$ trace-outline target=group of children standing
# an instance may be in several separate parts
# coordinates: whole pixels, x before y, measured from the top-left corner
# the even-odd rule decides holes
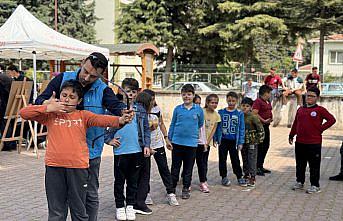
[[[269,101],[272,89],[266,85],[261,86],[259,90],[259,98],[254,102],[249,98],[242,98],[240,111],[237,109],[239,98],[236,92],[230,92],[226,95],[227,107],[216,112],[219,100],[217,94],[211,94],[206,97],[204,109],[200,107],[201,98],[195,95],[194,87],[189,84],[184,85],[181,90],[183,103],[175,107],[168,133],[164,124],[161,110],[156,104],[154,91],[146,89],[139,93],[139,82],[132,78],[126,78],[122,83],[124,99],[128,99],[133,115],[124,114],[121,118],[109,116],[99,116],[86,111],[77,111],[76,107],[82,96],[82,90],[76,81],[66,82],[61,89],[61,103],[54,102],[44,106],[33,106],[25,108],[20,112],[23,118],[37,121],[48,126],[49,132],[49,145],[46,155],[46,189],[49,207],[49,217],[50,210],[59,213],[67,213],[68,203],[62,203],[68,201],[72,217],[85,213],[84,200],[87,181],[88,151],[85,136],[85,130],[90,126],[111,127],[105,134],[105,142],[113,147],[114,159],[114,194],[116,206],[116,220],[135,220],[137,214],[151,214],[152,210],[146,205],[152,203],[149,196],[150,184],[151,156],[154,156],[159,172],[166,190],[166,200],[172,206],[179,205],[176,196],[176,189],[180,176],[180,170],[182,165],[182,199],[190,199],[193,168],[197,162],[200,185],[200,191],[207,193],[211,192],[207,183],[208,158],[211,147],[218,147],[219,161],[219,170],[222,185],[227,186],[231,184],[227,169],[227,157],[229,152],[233,171],[239,185],[245,187],[255,187],[256,175],[263,175],[271,172],[263,167],[264,162],[270,143],[270,137],[269,126],[272,121],[272,109]],[[320,191],[319,184],[321,133],[335,123],[335,118],[324,108],[315,104],[319,95],[319,90],[309,89],[306,100],[308,105],[299,109],[289,137],[290,144],[296,134],[297,140],[295,147],[296,152],[297,182],[293,189],[300,189],[304,186],[306,165],[309,161],[311,176],[311,187],[307,192],[312,193]],[[172,162],[170,171],[168,167],[165,147],[172,151]],[[65,140],[65,147],[80,147],[73,152],[71,148],[61,151],[57,140]],[[71,189],[62,188],[66,178]],[[243,171],[240,163],[239,152],[241,152],[243,163]],[[80,140],[75,140],[75,133],[79,133]],[[304,125],[308,125],[308,130],[301,130]],[[70,152],[68,157],[60,154]],[[126,182],[126,195],[123,194]],[[67,168],[79,168],[74,170]],[[70,121],[70,125],[65,123]],[[325,124],[321,123],[326,120]]]

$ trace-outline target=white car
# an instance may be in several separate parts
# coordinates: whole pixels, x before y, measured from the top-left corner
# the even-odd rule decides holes
[[[220,88],[216,86],[211,83],[207,82],[177,82],[174,84],[172,84],[164,89],[164,90],[173,91],[171,90],[180,91],[182,87],[186,84],[192,84],[196,92],[206,92],[221,91],[221,89]]]

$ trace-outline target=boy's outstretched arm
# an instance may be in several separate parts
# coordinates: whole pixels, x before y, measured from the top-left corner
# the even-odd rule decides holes
[[[36,121],[41,124],[45,124],[47,122],[49,113],[47,111],[47,106],[45,105],[32,105],[22,108],[19,113],[19,114],[23,119],[28,120]]]
[[[124,126],[124,125],[132,120],[132,116],[128,114],[123,114],[123,116],[119,117],[118,116],[104,115],[95,114],[89,111],[83,111],[83,113],[85,117],[87,127],[114,127],[116,128]]]

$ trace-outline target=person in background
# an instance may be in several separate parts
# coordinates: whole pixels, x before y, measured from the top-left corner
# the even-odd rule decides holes
[[[242,89],[242,95],[245,99],[245,97],[251,98],[254,102],[257,98],[257,94],[258,90],[254,87],[253,86],[253,80],[250,76],[245,84],[243,84]]]
[[[302,95],[304,84],[304,82],[302,78],[298,76],[298,71],[297,69],[293,69],[291,72],[291,74],[287,76],[284,83],[283,100],[283,105],[281,110],[284,110],[287,104],[287,100],[289,95],[295,94],[297,99],[297,108],[299,108],[302,104]]]
[[[149,124],[151,132],[151,139],[150,148],[158,168],[159,173],[164,185],[166,189],[166,200],[170,206],[178,206],[179,204],[176,198],[175,192],[177,192],[173,186],[171,173],[168,167],[167,157],[164,145],[164,140],[169,148],[170,146],[170,142],[168,138],[166,126],[164,124],[162,113],[162,111],[156,102],[155,97],[155,92],[149,89],[142,90],[151,95],[153,102],[153,106],[150,112],[149,117]],[[153,201],[151,198],[150,194],[148,194],[145,203],[148,205],[153,205]],[[149,190],[150,193],[150,187]]]

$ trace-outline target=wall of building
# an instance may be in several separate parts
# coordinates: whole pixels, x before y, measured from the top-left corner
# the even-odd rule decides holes
[[[115,10],[115,1],[105,0],[95,0],[95,14],[98,19],[95,25],[96,34],[96,38],[99,42],[101,44],[113,44],[114,42],[115,35],[114,31],[115,23],[115,18],[114,14]]]
[[[325,79],[325,74],[329,74],[335,76],[342,76],[343,74],[343,64],[330,64],[330,51],[343,51],[343,42],[326,42],[324,48],[324,64],[323,68],[324,76]],[[315,66],[319,67],[319,43],[314,43],[314,48],[312,62],[313,62],[313,66]]]
[[[156,97],[156,101],[159,106],[163,112],[164,120],[169,124],[172,117],[174,107],[182,103],[182,99],[180,93],[166,92],[157,92]],[[323,106],[329,110],[335,117],[337,121],[333,127],[336,129],[343,129],[343,96],[337,96],[333,97],[329,96],[323,96],[318,104]],[[217,111],[222,108],[226,107],[226,92],[221,92],[223,93],[218,94],[220,100]],[[287,105],[287,109],[282,112],[282,119],[279,126],[286,126],[288,119],[288,111],[289,105]],[[205,99],[208,93],[198,93],[202,98],[202,106],[204,106]]]

